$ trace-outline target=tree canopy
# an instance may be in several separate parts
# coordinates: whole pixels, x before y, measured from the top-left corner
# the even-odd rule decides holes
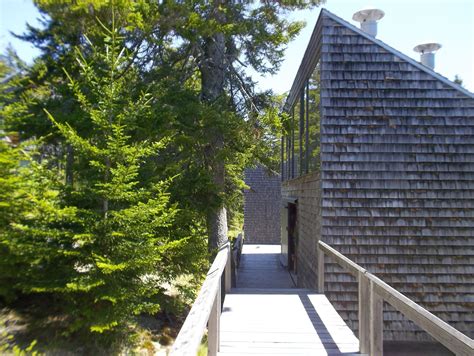
[[[23,144],[1,141],[1,194],[7,203],[0,206],[0,296],[7,300],[38,294],[53,295],[69,316],[67,332],[108,333],[127,324],[135,314],[157,312],[167,299],[165,287],[184,274],[198,276],[206,269],[207,249],[212,251],[227,239],[227,230],[241,228],[242,212],[243,169],[258,163],[275,169],[278,159],[278,145],[281,126],[279,114],[281,100],[270,92],[259,92],[256,83],[248,73],[250,68],[262,74],[273,74],[278,70],[287,44],[299,33],[304,23],[289,21],[285,15],[291,10],[314,6],[319,2],[265,2],[108,0],[83,0],[79,1],[35,0],[43,16],[41,28],[28,27],[26,33],[17,36],[41,49],[41,54],[30,67],[22,63],[11,53],[0,62],[2,72],[0,114],[8,137],[20,137]],[[200,279],[196,277],[185,292],[195,289]]]

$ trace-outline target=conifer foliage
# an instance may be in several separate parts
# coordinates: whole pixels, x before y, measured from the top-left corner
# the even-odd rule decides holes
[[[68,333],[106,334],[134,322],[133,316],[142,313],[152,314],[168,305],[167,287],[184,274],[192,279],[182,290],[188,298],[195,292],[207,267],[209,254],[227,239],[227,227],[241,228],[243,177],[244,168],[259,163],[270,167],[278,161],[279,109],[280,101],[269,92],[259,92],[255,82],[248,74],[248,68],[262,74],[276,72],[283,58],[284,48],[298,33],[304,24],[287,20],[286,12],[319,4],[319,0],[307,2],[171,1],[129,0],[34,0],[43,17],[42,28],[29,27],[26,33],[19,37],[36,46],[42,52],[32,65],[26,65],[14,74],[4,66],[0,83],[0,117],[8,131],[15,131],[24,143],[19,147],[0,139],[0,301],[10,301],[36,295],[51,297],[67,320]]]
[[[40,164],[31,159],[23,168],[19,167],[21,150],[10,146],[3,142],[0,148],[2,176],[0,182],[2,203],[0,234],[0,296],[13,298],[12,293],[53,293],[60,301],[69,315],[69,332],[88,330],[101,333],[130,323],[134,314],[154,313],[159,310],[164,290],[163,285],[181,273],[188,272],[200,265],[195,262],[205,255],[198,250],[206,245],[198,241],[193,244],[173,223],[179,211],[175,205],[170,204],[167,189],[168,181],[160,181],[143,174],[143,167],[157,156],[167,142],[134,141],[133,135],[138,119],[143,120],[151,115],[150,104],[151,96],[144,92],[135,93],[134,85],[139,79],[137,71],[130,64],[131,53],[119,46],[123,42],[113,23],[111,30],[103,24],[104,38],[103,48],[87,42],[87,47],[91,54],[86,58],[78,48],[77,57],[82,72],[79,81],[70,77],[70,87],[80,105],[89,128],[88,136],[82,136],[68,124],[58,122],[51,114],[46,113],[64,138],[75,150],[74,186],[66,185],[63,176],[45,160]]]

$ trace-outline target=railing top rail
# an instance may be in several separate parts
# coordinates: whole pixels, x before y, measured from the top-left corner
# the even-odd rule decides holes
[[[221,277],[225,268],[228,259],[230,242],[228,242],[220,248],[207,274],[206,278],[192,307],[174,343],[171,351],[171,355],[195,355],[200,345],[211,311],[219,287],[221,282]]]
[[[335,262],[345,268],[352,274],[359,278],[359,272],[372,283],[374,292],[391,305],[449,349],[459,355],[472,355],[474,350],[474,341],[419,305],[360,266],[346,257],[339,252],[322,241],[318,241],[318,248],[326,254],[334,258]]]
[[[413,301],[371,273],[367,273],[367,277],[371,280],[374,285],[375,292],[383,298],[387,302],[424,330],[449,349],[459,355],[472,355],[474,350],[474,340],[473,340],[430,312]]]
[[[329,256],[333,257],[336,263],[347,269],[349,273],[350,273],[357,277],[359,272],[366,273],[366,270],[345,256],[327,244],[319,240],[318,247]]]

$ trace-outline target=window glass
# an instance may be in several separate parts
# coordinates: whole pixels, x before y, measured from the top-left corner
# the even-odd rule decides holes
[[[298,100],[294,108],[293,123],[293,139],[294,145],[293,149],[294,153],[293,164],[293,173],[292,178],[299,176],[300,172],[301,165],[300,158],[301,146],[300,133],[301,135],[300,126],[301,104],[300,100]]]
[[[282,163],[281,167],[283,180],[291,179],[320,169],[321,162],[320,157],[320,66],[319,61],[313,72],[301,89],[300,93],[291,110],[289,115],[290,119],[286,130],[287,134],[282,140],[282,150],[281,155]]]
[[[286,138],[287,145],[286,148],[287,155],[286,168],[286,178],[289,179],[291,178],[291,137],[289,134]],[[290,130],[289,133],[291,132]]]
[[[320,157],[320,66],[318,62],[315,69],[310,77],[308,81],[307,101],[308,113],[308,167],[310,172],[319,170],[321,162]]]
[[[283,180],[283,181],[287,179],[286,174],[287,157],[286,146],[286,137],[282,135],[281,142],[281,180]]]
[[[306,159],[305,154],[306,150],[305,127],[305,116],[306,112],[305,101],[305,87],[303,87],[300,93],[300,110],[298,118],[299,130],[299,163],[298,175],[302,175],[306,173]]]

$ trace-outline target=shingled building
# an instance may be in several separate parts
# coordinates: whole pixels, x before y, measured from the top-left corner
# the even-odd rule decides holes
[[[248,244],[278,244],[280,236],[279,228],[281,197],[281,183],[279,175],[261,166],[258,167],[246,169],[245,174],[245,184],[249,187],[244,192],[244,230],[245,242]]]
[[[297,274],[299,287],[316,288],[317,240],[323,240],[471,338],[474,333],[474,95],[466,90],[358,28],[323,9],[316,25],[285,106],[291,120],[287,127],[287,135],[282,140],[282,198],[284,202],[282,225],[282,258]],[[325,288],[329,298],[344,319],[357,330],[357,286],[353,278],[334,265],[328,265]],[[391,308],[385,308],[384,338],[391,340],[421,340],[429,338]]]

